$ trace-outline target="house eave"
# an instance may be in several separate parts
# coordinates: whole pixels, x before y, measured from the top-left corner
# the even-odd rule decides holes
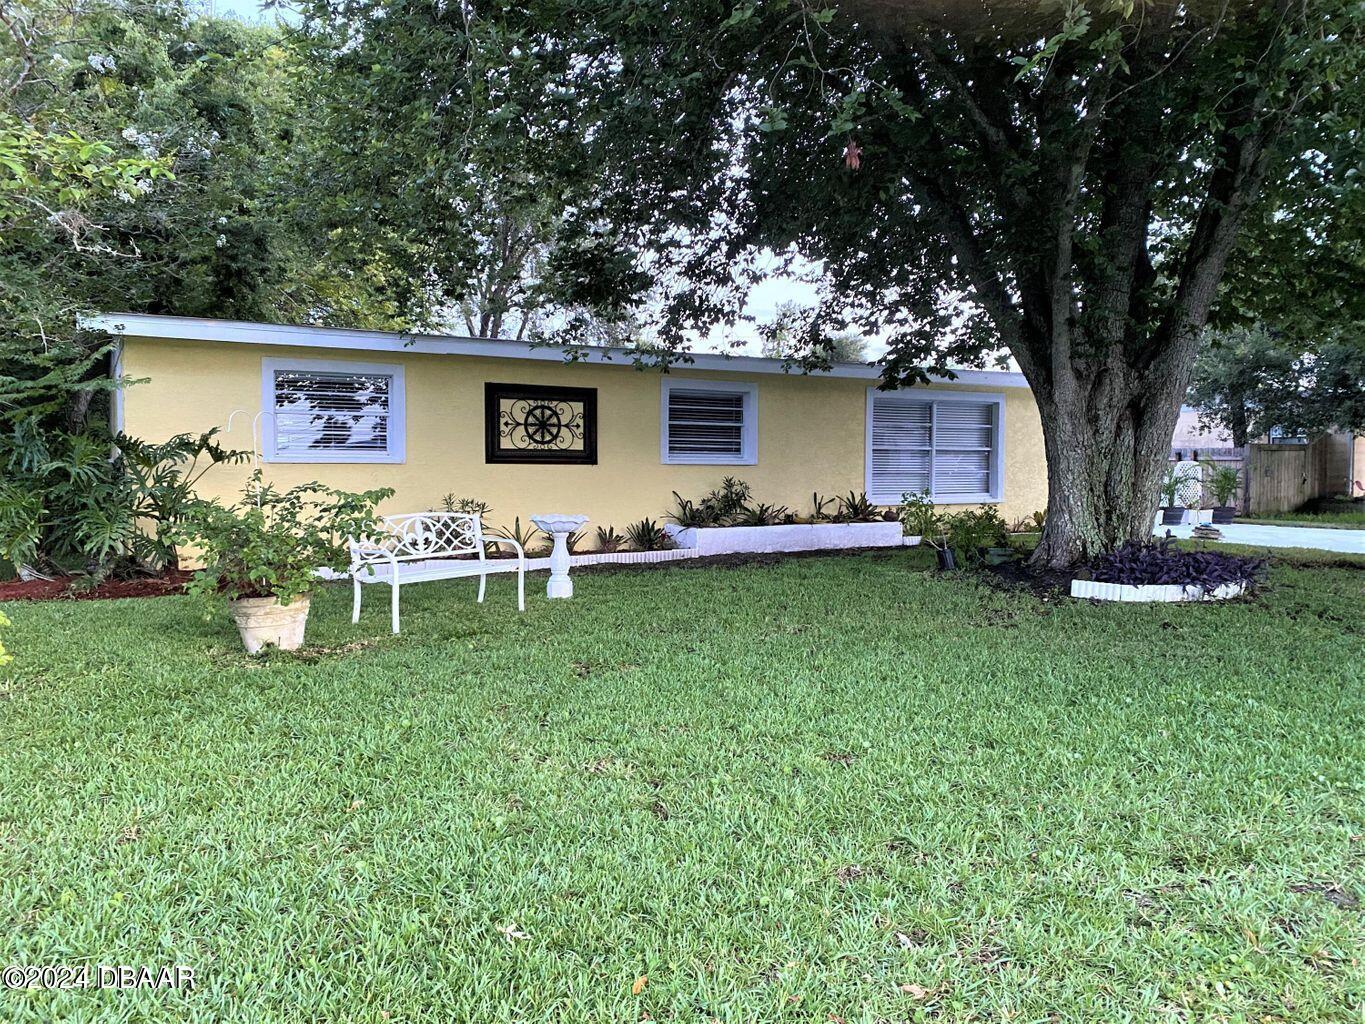
[[[80,326],[88,330],[103,331],[115,337],[217,342],[372,352],[454,355],[553,362],[571,361],[614,365],[631,364],[638,354],[630,349],[588,346],[566,348],[522,342],[470,337],[393,332],[114,312],[81,317]],[[717,353],[692,353],[686,362],[673,364],[678,371],[697,370],[746,373],[802,375],[802,370],[786,365],[782,359]],[[955,371],[955,377],[935,377],[945,383],[993,387],[1028,387],[1023,374],[1001,370],[964,369]],[[840,363],[827,370],[812,372],[810,376],[880,381],[881,367],[860,363]]]

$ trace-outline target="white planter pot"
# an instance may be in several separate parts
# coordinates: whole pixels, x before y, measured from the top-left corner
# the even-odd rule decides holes
[[[903,527],[899,522],[873,522],[869,523],[830,523],[745,527],[684,528],[673,524],[665,524],[665,530],[680,548],[692,548],[700,555],[825,550],[871,547],[898,547],[904,544]]]
[[[274,646],[282,650],[297,650],[303,642],[310,605],[310,595],[295,597],[289,604],[281,604],[278,597],[245,598],[229,601],[229,611],[238,629],[247,652],[253,655],[258,654],[266,646]]]
[[[1202,587],[1193,585],[1127,585],[1084,580],[1072,580],[1070,591],[1071,597],[1108,601],[1133,602],[1177,602],[1226,599],[1240,596],[1247,589],[1244,583],[1222,585],[1211,592]]]
[[[1208,509],[1186,509],[1183,514],[1181,521],[1182,525],[1189,525],[1212,524],[1212,508]]]

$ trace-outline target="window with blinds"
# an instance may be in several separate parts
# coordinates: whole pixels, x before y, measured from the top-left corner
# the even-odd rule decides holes
[[[932,399],[873,391],[870,399],[867,471],[867,492],[879,504],[898,504],[904,494],[928,492],[936,503],[952,504],[999,500],[998,466],[1001,400],[995,397],[980,399]]]
[[[266,369],[267,407],[272,413],[267,456],[274,461],[324,462],[381,462],[402,461],[402,376],[400,367],[315,368],[303,360],[294,365],[274,361]]]
[[[662,455],[665,463],[694,463],[751,464],[756,461],[755,392],[752,385],[716,385],[703,381],[674,381],[665,379],[663,392]]]

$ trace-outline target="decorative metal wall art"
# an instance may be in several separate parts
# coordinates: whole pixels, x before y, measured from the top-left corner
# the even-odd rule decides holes
[[[597,389],[498,383],[489,382],[485,387],[486,463],[597,464]]]

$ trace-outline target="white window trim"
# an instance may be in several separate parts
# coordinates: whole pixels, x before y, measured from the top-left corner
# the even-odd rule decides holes
[[[401,364],[375,364],[348,360],[285,358],[264,358],[262,362],[262,406],[264,422],[261,437],[263,462],[271,463],[359,464],[364,463],[399,464],[406,462],[406,404],[404,368]],[[325,373],[382,374],[392,377],[389,399],[388,452],[343,452],[276,453],[275,407],[275,378],[278,371],[296,371]]]
[[[751,382],[721,381],[666,376],[661,382],[660,421],[660,448],[662,464],[755,465],[758,460],[758,418],[757,385]],[[674,387],[685,390],[707,390],[744,394],[741,456],[672,455],[669,449],[669,394]]]
[[[871,501],[880,505],[898,505],[904,496],[873,493],[873,414],[875,397],[880,397],[903,401],[907,404],[920,403],[971,402],[980,404],[989,403],[995,406],[994,440],[990,476],[991,487],[989,491],[972,494],[956,494],[940,503],[955,505],[997,503],[1003,501],[1003,472],[1005,461],[1005,394],[998,392],[951,391],[921,388],[914,388],[899,392],[880,391],[874,387],[868,387],[867,392],[865,420],[865,489]],[[936,443],[937,435],[931,412],[931,443]],[[933,450],[931,446],[930,467],[931,488],[933,481]],[[940,504],[939,496],[931,492],[931,500]]]

